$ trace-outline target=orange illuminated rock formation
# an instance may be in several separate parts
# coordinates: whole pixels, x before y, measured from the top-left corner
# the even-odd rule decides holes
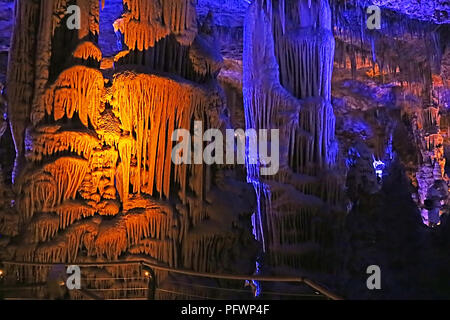
[[[14,203],[11,212],[0,210],[1,230],[8,230],[8,250],[1,253],[2,258],[19,261],[61,263],[84,261],[113,261],[136,255],[144,255],[161,264],[203,271],[232,270],[246,258],[248,269],[239,272],[252,272],[255,247],[248,223],[253,210],[252,197],[237,199],[237,195],[248,193],[247,185],[235,178],[233,169],[199,164],[175,166],[171,160],[172,132],[179,128],[190,130],[194,120],[202,121],[204,129],[221,127],[225,106],[222,92],[215,79],[222,64],[221,56],[213,45],[214,35],[211,30],[203,34],[199,33],[193,0],[165,0],[160,2],[139,0],[124,0],[125,12],[115,24],[115,29],[124,34],[125,50],[113,59],[109,58],[108,72],[99,69],[105,59],[97,44],[99,13],[98,1],[82,0],[75,1],[82,9],[82,27],[79,31],[65,28],[67,1],[46,0],[39,3],[32,1],[18,1],[17,16],[8,76],[10,111],[17,157]],[[111,275],[133,274],[137,267],[110,267],[96,272],[107,272]],[[21,272],[24,276],[32,274],[32,282],[42,281],[50,269],[41,267],[43,273],[37,274],[31,265]],[[237,251],[224,261],[223,256],[231,242]],[[212,207],[209,199],[234,199]]]

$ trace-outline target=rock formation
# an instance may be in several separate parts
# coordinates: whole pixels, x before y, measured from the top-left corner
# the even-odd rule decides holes
[[[340,176],[332,173],[337,167],[337,143],[334,137],[335,120],[331,103],[331,78],[333,66],[334,40],[331,30],[331,14],[327,1],[265,1],[255,1],[250,7],[244,27],[244,81],[243,89],[247,128],[280,128],[280,170],[275,176],[261,177],[258,165],[247,165],[248,180],[254,184],[259,204],[257,221],[258,239],[263,243],[267,256],[268,264],[285,265],[296,268],[308,268],[325,269],[330,266],[324,256],[332,256],[325,243],[333,237],[339,226],[340,208],[342,193]],[[261,168],[267,164],[261,163]]]
[[[41,1],[16,1],[16,21],[10,56],[8,79],[9,116],[16,149],[14,189],[14,203],[11,209],[1,211],[2,233],[7,236],[8,244],[2,254],[3,259],[27,262],[66,263],[89,261],[115,261],[143,255],[163,265],[206,272],[252,272],[257,248],[251,233],[250,217],[254,204],[253,197],[241,197],[251,189],[238,174],[238,168],[199,164],[174,165],[171,158],[174,130],[182,128],[193,133],[192,121],[201,121],[203,128],[227,128],[224,97],[216,78],[222,64],[222,58],[215,44],[214,32],[206,20],[198,26],[194,4],[192,0],[166,0],[159,2],[140,0],[123,0],[125,10],[115,25],[123,35],[125,49],[113,57],[104,57],[98,45],[100,3],[96,0],[79,0],[75,3],[82,8],[80,30],[66,28],[68,1]],[[26,266],[20,273],[21,281],[39,282],[46,278],[49,268]],[[139,273],[137,266],[118,267],[94,271],[125,277]],[[6,273],[12,273],[22,266],[12,266]],[[163,273],[157,278],[162,282],[167,275]]]
[[[7,285],[32,284],[31,297],[50,297],[40,284],[54,278],[62,264],[128,261],[143,257],[163,267],[213,273],[307,276],[347,298],[448,298],[450,275],[448,268],[449,221],[448,182],[450,141],[450,83],[449,10],[447,0],[222,0],[0,0],[0,83],[0,146],[0,263]],[[279,170],[271,176],[260,173],[272,165],[259,153],[246,149],[245,164],[204,164],[195,153],[193,164],[172,162],[174,146],[188,138],[188,146],[203,149],[208,141],[197,142],[199,123],[202,129],[269,129],[268,147],[276,146],[278,139],[269,130],[279,129]],[[83,267],[83,286],[102,293],[102,298],[142,298],[147,294],[145,272],[136,264]],[[158,271],[156,298],[249,298],[242,281],[225,281]],[[306,288],[287,284],[248,281],[257,295],[267,298],[292,297]],[[366,290],[367,266],[380,265],[384,290]],[[375,4],[381,7],[381,29],[367,28],[367,6]],[[79,29],[68,26],[74,22],[73,5],[81,9]],[[239,148],[223,150],[237,159]],[[77,290],[69,292],[71,298],[85,298]],[[181,128],[192,137],[174,134]]]

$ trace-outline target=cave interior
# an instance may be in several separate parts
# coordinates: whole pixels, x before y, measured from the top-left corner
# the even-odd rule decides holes
[[[444,0],[0,0],[0,273],[0,284],[17,288],[0,292],[4,297],[52,299],[62,294],[71,299],[86,299],[86,293],[79,290],[55,291],[51,282],[61,276],[61,265],[81,265],[83,287],[98,299],[136,299],[149,297],[149,280],[155,285],[153,299],[254,299],[324,299],[335,297],[350,299],[450,299],[450,192],[450,4]],[[367,290],[368,267],[376,265],[382,272],[382,290]],[[282,277],[305,277],[323,289],[308,284],[278,281]],[[259,134],[255,155],[249,151],[250,129]],[[190,149],[178,153],[183,162],[174,161],[175,147],[181,142]],[[262,154],[262,140],[270,147],[270,162]],[[250,276],[270,276],[274,281],[251,280]],[[219,142],[231,132],[232,147]],[[233,144],[238,140],[244,141],[244,150]],[[20,291],[22,285],[32,286],[32,290]]]

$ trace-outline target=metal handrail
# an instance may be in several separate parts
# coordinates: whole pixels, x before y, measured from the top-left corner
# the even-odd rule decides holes
[[[245,275],[223,274],[208,273],[174,268],[169,267],[156,264],[149,259],[141,258],[134,260],[126,260],[106,262],[90,262],[54,263],[23,262],[9,261],[3,261],[2,264],[22,265],[51,266],[56,264],[71,265],[76,265],[82,267],[86,267],[95,266],[99,267],[103,266],[137,264],[156,270],[164,271],[199,277],[220,279],[237,280],[250,280],[270,282],[292,282],[303,283],[312,288],[331,300],[343,300],[342,297],[332,292],[319,283],[305,277],[277,276]]]

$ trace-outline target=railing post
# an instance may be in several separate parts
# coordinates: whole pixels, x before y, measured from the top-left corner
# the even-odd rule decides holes
[[[5,269],[2,263],[0,263],[0,300],[2,300],[4,299],[3,294],[3,286],[5,274]]]
[[[155,300],[156,284],[156,277],[155,273],[153,269],[145,265],[143,265],[143,269],[145,274],[148,279],[148,288],[147,299],[150,300]]]

